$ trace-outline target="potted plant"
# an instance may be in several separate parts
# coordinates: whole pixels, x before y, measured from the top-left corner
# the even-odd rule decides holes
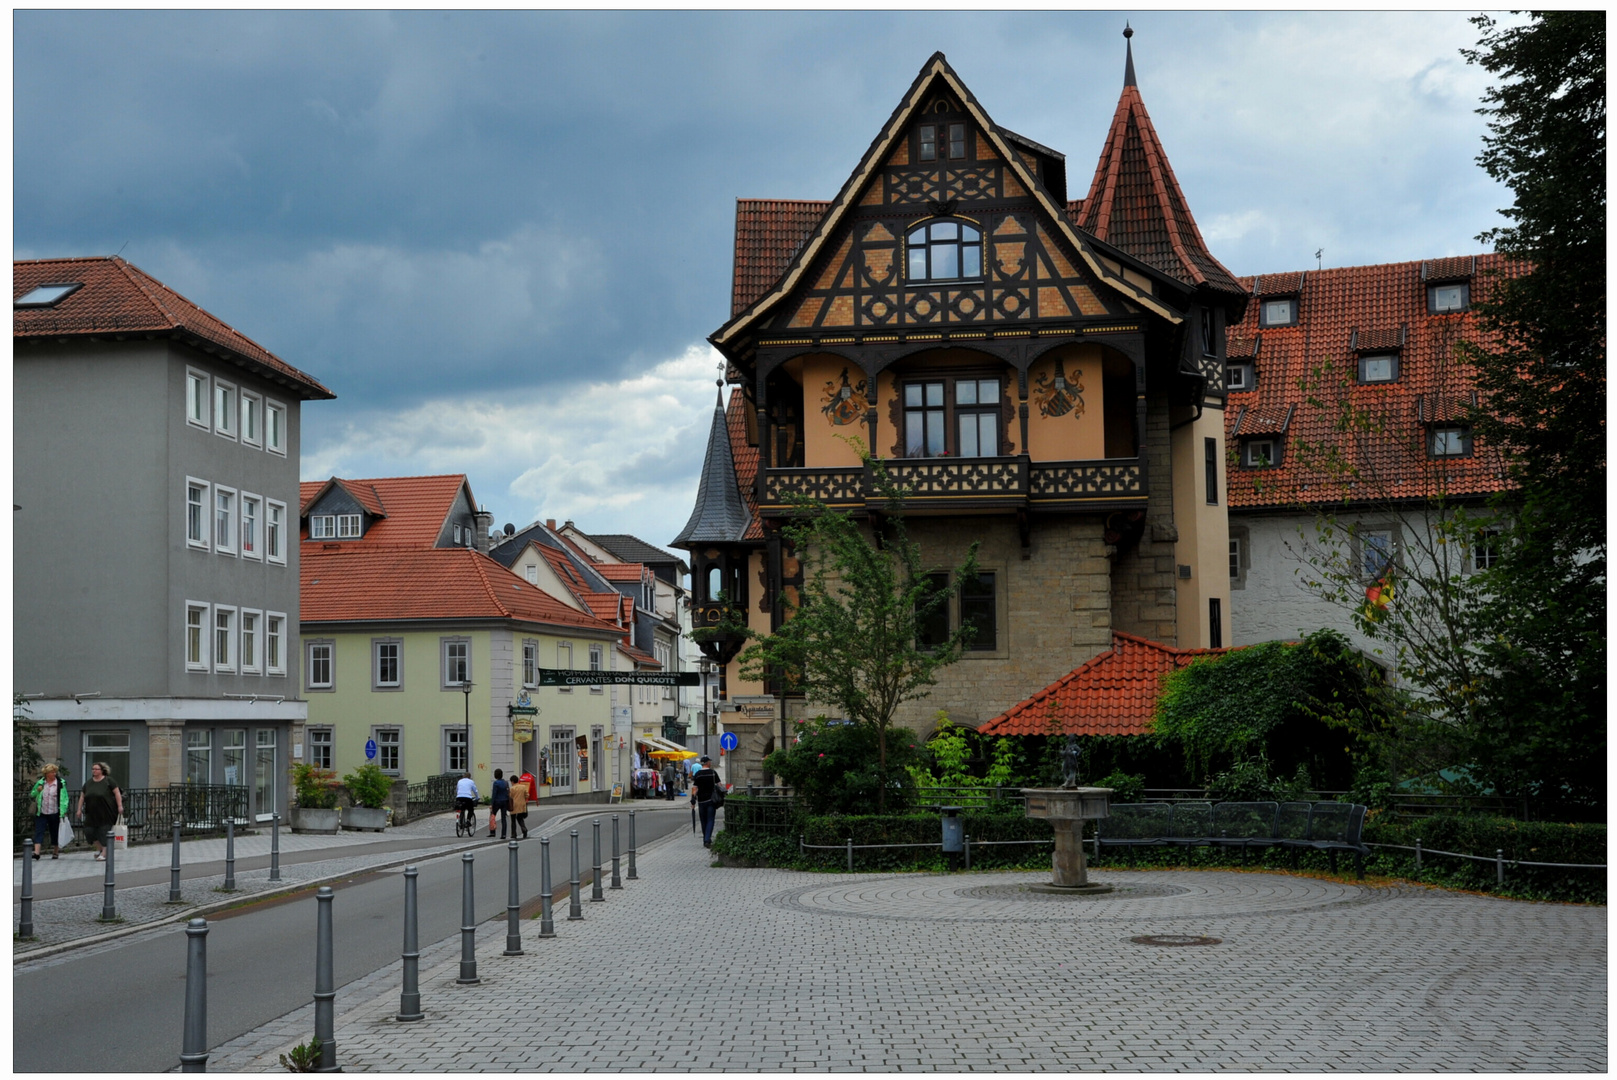
[[[293,768],[292,775],[296,796],[296,803],[292,815],[292,828],[294,833],[313,833],[336,834],[339,828],[339,812],[337,808],[338,784],[335,773],[308,763],[300,763]]]
[[[367,763],[342,777],[355,805],[343,808],[343,827],[358,830],[382,831],[388,825],[388,812],[386,806],[393,782],[375,763]]]

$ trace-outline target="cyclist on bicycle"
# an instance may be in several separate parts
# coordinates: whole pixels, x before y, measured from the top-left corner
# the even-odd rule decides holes
[[[457,814],[461,823],[470,822],[475,823],[475,813],[480,797],[477,787],[468,772],[457,782],[456,795],[456,804]]]

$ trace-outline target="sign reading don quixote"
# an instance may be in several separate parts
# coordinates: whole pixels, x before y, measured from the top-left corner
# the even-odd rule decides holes
[[[612,685],[693,686],[700,685],[700,674],[696,672],[626,672],[540,668],[539,673],[539,686],[544,687],[566,687]]]

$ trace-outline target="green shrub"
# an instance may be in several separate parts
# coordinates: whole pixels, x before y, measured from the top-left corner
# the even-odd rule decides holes
[[[885,800],[887,812],[900,811],[913,803],[916,782],[910,768],[923,760],[918,746],[909,741],[910,735],[898,728],[898,737],[887,740],[885,770],[880,763],[879,734],[872,725],[826,723],[823,717],[800,723],[798,742],[769,755],[763,763],[765,770],[781,778],[810,813],[871,813]]]
[[[1137,803],[1143,801],[1146,777],[1142,774],[1132,774],[1119,770],[1114,770],[1111,774],[1093,781],[1088,786],[1112,789],[1111,803]]]
[[[338,781],[333,771],[320,768],[309,763],[300,763],[292,769],[292,777],[296,793],[297,807],[307,809],[328,809],[336,807],[338,795]]]
[[[1606,865],[1606,825],[1524,821],[1477,815],[1440,815],[1422,818],[1374,812],[1367,819],[1363,837],[1367,843],[1413,847],[1417,837],[1424,849],[1482,856],[1486,862],[1426,854],[1421,871],[1415,871],[1413,852],[1379,849],[1375,852],[1378,871],[1450,887],[1486,891],[1520,898],[1606,902],[1606,871],[1510,866],[1512,860],[1587,865]],[[1506,861],[1504,888],[1496,886],[1496,866],[1490,859],[1501,850]]]
[[[386,805],[392,786],[392,779],[385,775],[375,763],[366,763],[343,777],[343,782],[358,806],[370,808],[380,808]]]

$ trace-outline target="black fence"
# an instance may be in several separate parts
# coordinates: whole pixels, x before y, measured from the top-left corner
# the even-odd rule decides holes
[[[431,775],[423,782],[409,784],[407,812],[411,821],[421,815],[454,809],[455,791],[460,774],[452,773]]]
[[[1398,814],[1421,817],[1451,814],[1474,814],[1507,817],[1522,821],[1533,820],[1546,808],[1524,798],[1503,796],[1412,793],[1399,792],[1388,795],[1388,810]],[[1152,802],[1205,802],[1210,798],[1205,789],[1148,788],[1143,789],[1141,800]],[[1306,793],[1306,801],[1355,801],[1350,792],[1321,790]]]
[[[800,828],[798,802],[795,798],[779,795],[746,795],[730,793],[723,804],[724,830],[765,834],[796,835]]]
[[[226,820],[235,820],[239,826],[248,823],[248,788],[242,785],[211,785],[175,784],[164,788],[123,789],[124,822],[128,826],[130,843],[160,842],[170,840],[174,823],[179,821],[183,835],[202,835],[224,832]],[[35,806],[25,793],[14,796],[14,848],[34,829]],[[80,791],[69,790],[69,819],[82,838],[82,819],[76,816]]]

